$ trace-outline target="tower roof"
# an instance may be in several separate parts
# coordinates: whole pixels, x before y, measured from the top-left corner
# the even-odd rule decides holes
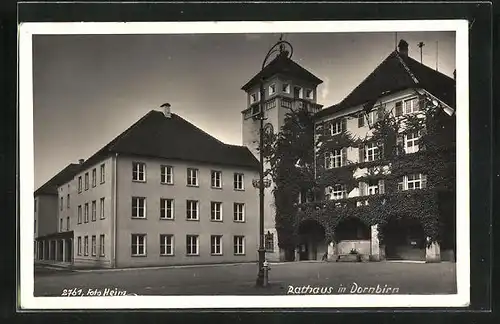
[[[258,73],[245,84],[241,89],[245,91],[249,90],[252,87],[259,83],[262,79],[266,79],[278,74],[284,74],[291,77],[308,81],[317,85],[321,84],[323,81],[307,70],[298,64],[287,56],[287,51],[281,53],[277,56]]]
[[[348,95],[339,103],[326,108],[318,112],[315,116],[320,117],[324,116],[375,100],[384,95],[398,91],[414,88],[422,88],[441,100],[451,107],[455,109],[455,81],[451,78],[421,63],[406,55],[396,50],[389,54],[387,58],[379,64],[373,72],[369,75]]]
[[[255,157],[246,147],[226,144],[220,141],[174,113],[167,118],[163,112],[152,110],[87,160],[83,163],[83,167],[92,165],[113,153],[138,156],[178,160],[234,166],[253,168],[257,169],[259,164]]]

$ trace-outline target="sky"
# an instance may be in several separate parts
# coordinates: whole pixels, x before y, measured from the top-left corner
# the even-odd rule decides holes
[[[171,110],[223,142],[241,145],[241,111],[246,108],[246,94],[240,88],[257,73],[268,50],[279,38],[280,34],[203,34],[171,35],[34,35],[33,40],[33,73],[35,188],[39,187],[69,164],[88,158],[148,112],[167,102],[172,105]],[[340,102],[395,49],[395,32],[382,33],[301,33],[285,34],[283,38],[291,43],[294,51],[292,59],[324,81],[318,88],[318,102],[326,107]],[[452,77],[455,66],[455,32],[399,32],[396,39],[405,39],[409,44],[409,55],[420,61],[419,41],[423,41],[423,63],[436,69],[436,51],[438,71]]]

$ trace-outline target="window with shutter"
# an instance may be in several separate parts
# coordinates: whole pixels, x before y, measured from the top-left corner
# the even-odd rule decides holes
[[[330,131],[330,123],[328,122],[324,122],[323,125],[323,135],[329,135]]]
[[[396,150],[396,154],[399,155],[403,154],[404,152],[404,139],[403,135],[398,135],[396,139],[396,146],[397,144]]]
[[[422,174],[421,177],[421,188],[427,188],[427,175]]]
[[[403,109],[402,101],[399,101],[395,103],[395,114],[396,116],[400,116],[403,114],[403,110],[402,107]]]
[[[347,148],[342,148],[342,155],[341,166],[345,166],[347,163]]]
[[[420,111],[424,109],[425,107],[425,97],[421,96],[420,96],[418,101],[418,105],[415,107],[414,111]]]
[[[365,152],[364,145],[366,144],[361,144],[359,148],[358,147],[359,153],[359,162],[361,163],[365,161]]]

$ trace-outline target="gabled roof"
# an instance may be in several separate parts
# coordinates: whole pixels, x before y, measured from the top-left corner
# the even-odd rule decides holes
[[[42,195],[57,195],[58,187],[68,182],[79,172],[81,165],[79,164],[69,164],[69,165],[36,190],[34,193],[35,196]]]
[[[338,104],[325,108],[316,114],[317,117],[321,117],[363,104],[387,94],[406,89],[417,88],[423,88],[451,107],[455,109],[455,80],[437,71],[426,66],[406,55],[401,55],[398,51],[394,51],[346,97]]]
[[[316,85],[320,85],[323,81],[307,70],[289,58],[286,51],[281,53],[268,64],[264,68],[245,84],[241,89],[247,91],[251,88],[257,84],[263,79],[267,79],[275,75],[281,74],[290,77],[310,82]]]
[[[231,145],[223,143],[187,121],[175,114],[167,117],[160,111],[152,110],[83,163],[84,167],[93,165],[111,154],[116,153],[128,155],[179,160],[244,167],[258,169],[259,163],[252,153],[244,146]]]

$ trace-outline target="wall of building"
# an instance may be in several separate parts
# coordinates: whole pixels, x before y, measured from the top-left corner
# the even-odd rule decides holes
[[[58,195],[39,195],[35,197],[35,203],[37,204],[37,208],[35,213],[35,217],[37,230],[36,237],[44,236],[50,234],[54,233],[58,231]]]
[[[91,166],[77,174],[70,184],[71,192],[71,209],[70,230],[74,230],[74,239],[73,244],[74,250],[74,262],[75,266],[107,267],[112,267],[112,179],[112,164],[113,158],[110,157]],[[99,249],[99,236],[105,234],[104,252],[104,256],[100,256]],[[101,184],[100,177],[100,165],[105,164],[105,181]],[[92,256],[92,235],[96,235],[96,255]],[[104,219],[101,219],[100,212],[100,199],[104,197]],[[97,178],[95,187],[92,186],[92,170],[96,167]],[[92,201],[96,201],[96,217],[95,221],[92,220]],[[89,203],[89,215],[87,224],[85,221],[85,203]],[[84,237],[88,235],[88,256],[84,252]],[[85,173],[89,172],[89,189],[85,191]],[[78,224],[78,206],[82,207],[82,221]],[[80,175],[82,178],[82,191],[78,194],[78,179]],[[78,253],[78,237],[81,237],[81,254]]]
[[[119,156],[117,164],[117,267],[178,264],[194,264],[228,262],[245,262],[257,260],[258,234],[258,190],[252,187],[252,180],[258,177],[257,171],[221,166],[181,162]],[[131,234],[147,234],[146,242],[146,256],[131,256]],[[146,197],[146,219],[132,219],[131,214],[132,196]],[[160,234],[174,234],[174,256],[160,256]],[[162,199],[174,199],[174,220],[160,220],[160,201]],[[146,162],[146,183],[132,182],[132,162]],[[188,234],[199,235],[199,256],[186,256],[186,238]],[[186,200],[199,200],[199,221],[194,221],[186,219]],[[173,165],[174,185],[168,185],[160,183],[160,165]],[[223,235],[223,254],[214,256],[210,252],[210,235]],[[210,201],[222,201],[222,221],[210,221]],[[233,235],[245,235],[245,255],[233,255]],[[245,203],[245,222],[233,222],[233,202]],[[199,187],[187,187],[187,167],[199,169]],[[211,189],[211,170],[222,171],[223,189]],[[233,189],[233,172],[244,173],[244,191],[238,191]]]

